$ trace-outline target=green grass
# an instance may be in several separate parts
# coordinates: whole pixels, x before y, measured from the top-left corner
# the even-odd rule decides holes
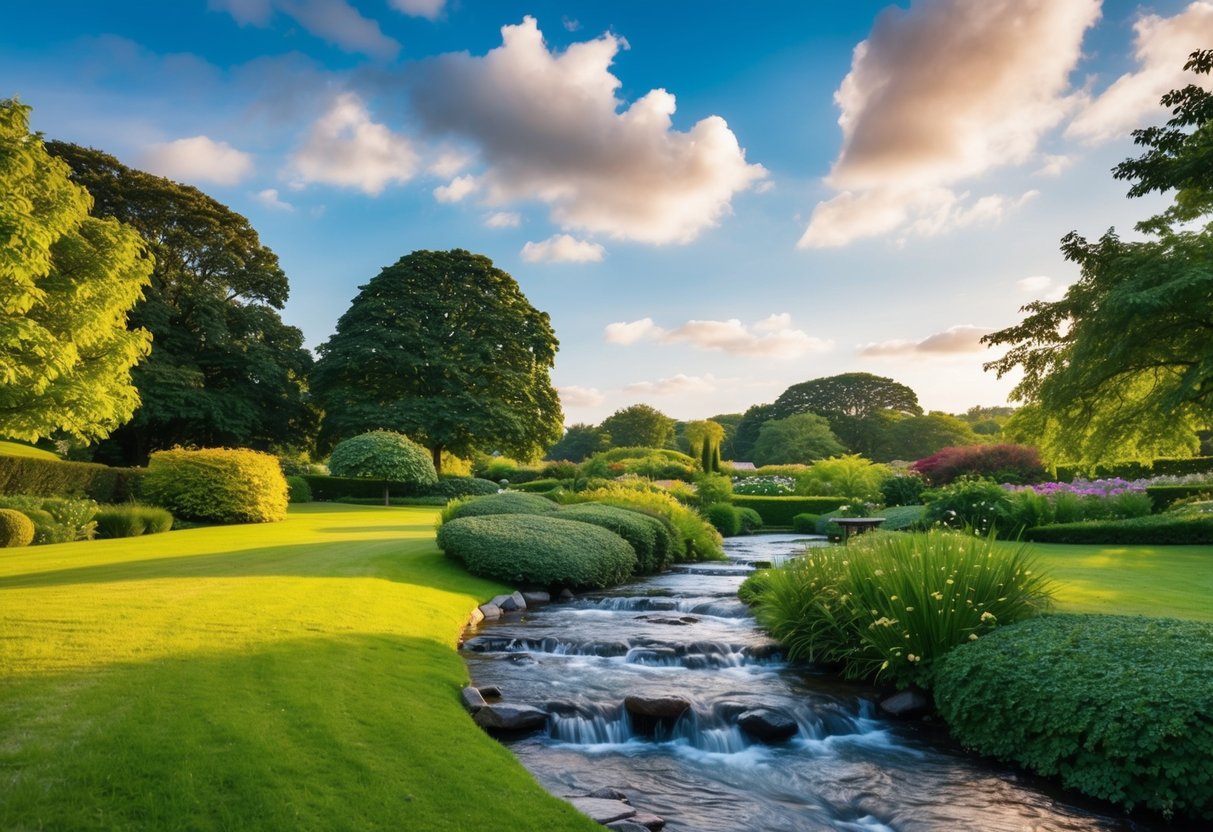
[[[1056,581],[1055,608],[1061,612],[1123,614],[1213,621],[1213,547],[1193,545],[1146,546],[1142,545],[1075,545],[1031,543],[1028,551],[1037,556],[1040,568]]]
[[[43,459],[58,460],[60,459],[57,455],[49,451],[10,441],[0,441],[0,455],[6,456],[23,457],[30,457]]]
[[[506,750],[475,727],[457,700],[467,672],[453,646],[473,605],[503,588],[468,575],[438,552],[433,542],[434,509],[311,505],[293,506],[287,521],[273,524],[193,529],[146,537],[0,551],[0,829],[213,830],[465,830],[488,828],[591,830],[599,827],[541,789]]]

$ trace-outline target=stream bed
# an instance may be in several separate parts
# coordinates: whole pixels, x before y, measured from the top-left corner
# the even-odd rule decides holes
[[[470,631],[462,651],[475,687],[498,686],[507,702],[541,707],[552,713],[546,730],[505,742],[548,791],[566,797],[611,787],[626,793],[635,807],[665,818],[669,832],[799,832],[818,829],[851,832],[1026,832],[1140,832],[1167,827],[1122,818],[1103,805],[1089,804],[1042,781],[960,752],[937,727],[879,717],[876,691],[785,661],[735,595],[756,562],[778,562],[822,541],[799,535],[762,535],[727,540],[728,561],[680,566],[674,571],[607,591],[517,614]],[[738,715],[758,708],[792,717],[797,729],[792,739],[772,744],[760,742],[739,728]],[[676,720],[643,721],[624,708],[625,697],[689,699],[693,707]]]

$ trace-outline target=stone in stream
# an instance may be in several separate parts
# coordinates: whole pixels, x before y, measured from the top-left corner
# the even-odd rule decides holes
[[[795,735],[799,730],[799,725],[796,721],[787,715],[775,710],[764,708],[758,708],[742,712],[738,718],[739,727],[748,735],[764,743],[776,743],[784,741]]]
[[[570,798],[569,802],[579,811],[588,816],[596,822],[603,825],[631,818],[637,814],[637,810],[621,801],[589,797],[582,798]]]
[[[627,711],[634,716],[648,717],[660,720],[675,720],[691,708],[691,703],[686,698],[674,695],[658,696],[642,696],[632,695],[625,698],[624,706]]]
[[[665,820],[653,814],[641,811],[622,823],[631,823],[652,832],[662,829],[665,825]]]
[[[461,689],[461,698],[465,708],[474,714],[482,708],[486,706],[487,702],[479,690],[469,686]]]
[[[575,595],[568,587],[562,589],[558,595],[558,600],[564,602],[570,601],[574,599]]]
[[[528,609],[546,605],[551,603],[551,598],[550,593],[543,591],[528,591],[521,594]]]
[[[928,714],[932,709],[932,702],[930,697],[920,689],[910,688],[899,692],[882,700],[879,705],[882,710],[892,716],[900,718],[913,718]]]
[[[625,792],[609,787],[602,787],[589,793],[586,797],[620,801],[626,803],[631,802]]]
[[[485,620],[495,620],[501,617],[502,612],[499,606],[491,602],[479,605],[478,609]]]
[[[689,616],[674,617],[653,615],[642,615],[634,617],[638,620],[648,621],[652,623],[673,626],[686,626],[692,624],[699,623],[699,619]]]
[[[487,704],[476,712],[473,718],[477,725],[490,731],[516,733],[538,730],[546,726],[548,718],[547,712],[531,706],[501,703],[497,704]]]
[[[527,607],[525,599],[520,592],[515,592],[511,594],[495,596],[490,603],[497,605],[502,612],[512,612],[525,610]]]
[[[476,688],[485,700],[499,700],[502,696],[502,691],[497,685],[489,685],[487,686]]]
[[[630,818],[606,824],[605,828],[617,832],[650,832],[650,827],[638,823],[633,819]]]

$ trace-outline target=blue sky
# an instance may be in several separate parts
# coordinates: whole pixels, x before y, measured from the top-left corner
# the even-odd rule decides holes
[[[1163,118],[1158,95],[1187,81],[1179,70],[1188,51],[1213,45],[1213,3],[1077,0],[935,0],[909,3],[517,2],[510,0],[179,0],[150,15],[146,2],[26,3],[8,10],[0,38],[0,97],[16,96],[33,107],[32,126],[47,136],[98,147],[129,163],[199,187],[247,216],[282,262],[292,285],[284,319],[302,328],[311,347],[324,342],[362,283],[411,250],[461,247],[484,254],[516,278],[533,304],[550,314],[561,345],[554,374],[569,422],[598,421],[620,407],[644,401],[678,418],[700,418],[772,400],[791,383],[853,370],[888,375],[914,388],[926,408],[952,411],[1004,402],[1014,379],[997,380],[980,366],[996,356],[976,343],[981,334],[1017,322],[1021,304],[1060,293],[1077,274],[1058,252],[1058,239],[1073,228],[1093,237],[1113,226],[1125,234],[1158,203],[1128,200],[1108,170],[1134,151],[1128,131]]]

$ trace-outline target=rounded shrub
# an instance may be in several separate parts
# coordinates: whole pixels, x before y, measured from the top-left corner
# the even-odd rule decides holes
[[[33,541],[34,546],[61,542],[69,542],[74,537],[68,529],[57,522],[49,512],[39,508],[19,509],[33,522],[35,530]]]
[[[34,540],[35,528],[33,521],[23,513],[14,509],[0,509],[0,547],[22,547],[27,546]]]
[[[763,525],[763,520],[760,514],[756,510],[746,507],[740,507],[738,510],[741,520],[741,534],[749,534],[761,529]]]
[[[798,533],[816,534],[820,515],[809,513],[801,513],[794,516],[792,524],[793,530]]]
[[[676,531],[675,548],[677,560],[699,561],[704,560],[718,560],[724,558],[720,534],[702,515],[684,505],[669,493],[661,489],[651,490],[615,482],[596,489],[584,491],[565,497],[574,502],[598,502],[658,515],[671,523]]]
[[[1048,615],[1000,629],[941,658],[934,669],[933,683],[936,705],[956,739],[981,753],[1014,762],[1094,797],[1118,803],[1128,811],[1141,805],[1153,811],[1207,821],[1213,820],[1213,722],[1208,718],[1213,701],[1213,623],[1098,615]]]
[[[652,516],[629,509],[594,503],[584,503],[563,508],[557,516],[562,519],[588,523],[605,528],[619,535],[631,545],[636,553],[638,563],[637,571],[642,574],[652,574],[662,571],[674,558],[674,548],[672,536],[666,525]]]
[[[742,521],[740,510],[736,507],[729,503],[722,502],[709,505],[702,510],[705,517],[722,536],[727,537],[737,536],[741,533]]]
[[[168,509],[179,517],[206,522],[230,523],[273,522],[285,519],[288,500],[288,487],[276,457],[247,449],[217,449],[187,450],[181,448],[152,453],[141,489],[142,497],[149,502]]]
[[[556,512],[560,509],[555,503],[540,495],[518,492],[504,492],[495,494],[454,500],[443,510],[441,517],[443,523],[463,517],[512,514],[542,515]]]
[[[500,489],[499,484],[486,479],[468,476],[443,476],[426,491],[427,496],[443,497],[450,499],[459,497],[492,495],[497,493]]]
[[[286,477],[286,481],[288,488],[288,501],[291,503],[303,503],[312,502],[313,496],[309,483],[302,475],[290,475]]]
[[[438,481],[430,452],[400,433],[384,430],[375,430],[352,437],[337,444],[330,455],[328,466],[332,476],[381,480],[387,482],[403,483],[421,488],[430,487]]]
[[[622,537],[604,528],[584,522],[537,515],[500,514],[484,516],[466,516],[444,523],[437,534],[438,545],[448,555],[462,562],[470,573],[517,586],[602,588],[623,582],[637,566],[636,552]]]

